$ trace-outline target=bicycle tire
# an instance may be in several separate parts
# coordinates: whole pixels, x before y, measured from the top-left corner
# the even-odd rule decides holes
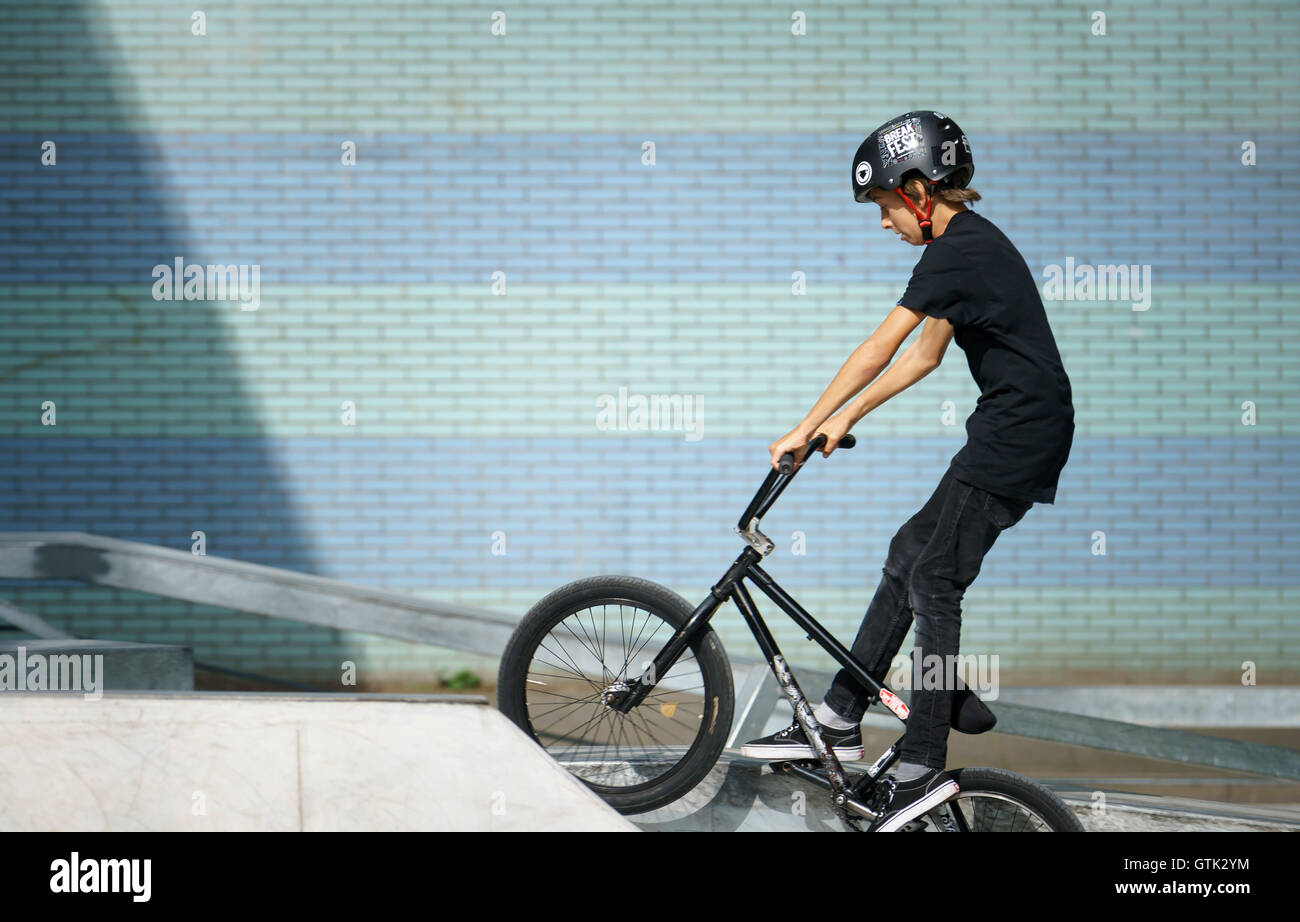
[[[653,582],[626,575],[604,575],[581,579],[557,588],[534,605],[517,626],[502,656],[498,677],[498,709],[546,750],[530,712],[530,683],[534,688],[534,698],[553,693],[536,691],[536,686],[547,683],[529,677],[538,649],[567,618],[600,605],[630,605],[658,618],[674,630],[687,623],[694,609],[681,596]],[[659,745],[657,765],[671,765],[661,774],[640,783],[621,786],[597,783],[570,766],[570,771],[620,814],[646,813],[676,800],[695,787],[715,765],[725,745],[734,713],[734,691],[731,667],[720,641],[711,627],[706,627],[687,648],[701,675],[699,729],[678,759],[676,746]],[[649,718],[660,719],[667,704],[648,699],[625,716],[601,705],[598,698],[590,704],[593,720],[619,722],[618,727],[638,732],[633,715],[642,718],[641,728],[649,725]],[[660,643],[643,651],[651,659],[672,634],[667,632]],[[547,701],[553,711],[565,707],[578,708],[585,700],[568,705]],[[588,652],[603,653],[606,641],[602,634],[599,651],[589,647]],[[657,749],[654,745],[639,747],[638,751]],[[644,709],[660,709],[658,717]],[[674,702],[671,719],[678,709]],[[626,673],[630,663],[622,663]]]
[[[969,831],[1027,831],[1086,832],[1085,828],[1074,812],[1049,789],[1035,781],[1004,769],[984,767],[964,767],[949,772],[959,784],[960,791],[953,800],[946,803],[962,805],[963,798],[973,799],[980,795],[988,795],[993,799],[1007,798],[1031,811],[1047,825],[1047,829],[1015,829],[1016,817],[1011,814],[1001,820],[1001,824],[1012,828],[999,828],[999,819],[995,816],[983,820],[985,828],[973,828]],[[964,816],[971,811],[963,809]]]

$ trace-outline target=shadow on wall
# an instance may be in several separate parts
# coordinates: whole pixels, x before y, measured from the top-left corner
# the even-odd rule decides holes
[[[6,204],[0,216],[0,312],[10,348],[0,360],[0,527],[7,530],[80,531],[186,549],[202,531],[207,553],[315,573],[309,538],[293,514],[288,487],[277,472],[275,445],[263,435],[224,329],[222,313],[241,310],[234,301],[154,300],[154,266],[184,263],[257,265],[256,240],[237,240],[233,252],[200,252],[195,228],[223,223],[219,190],[168,189],[165,157],[208,153],[173,136],[161,145],[141,121],[130,76],[114,65],[124,57],[93,4],[71,4],[55,9],[7,3],[6,38],[0,42],[0,157],[6,172]],[[241,669],[260,669],[334,677],[344,656],[336,631],[64,581],[2,581],[5,597],[75,635],[147,642],[189,643],[198,659]]]

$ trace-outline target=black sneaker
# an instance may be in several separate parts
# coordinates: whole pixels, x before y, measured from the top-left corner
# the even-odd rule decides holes
[[[742,756],[772,761],[816,759],[816,755],[797,719],[791,726],[771,735],[744,743],[740,750]],[[822,726],[821,730],[823,738],[840,761],[860,761],[864,753],[860,725],[844,731]]]
[[[898,781],[891,772],[877,781],[867,801],[867,806],[882,815],[867,829],[872,832],[886,832],[897,831],[911,821],[923,816],[958,793],[959,786],[946,771],[931,768],[926,774],[909,781]]]

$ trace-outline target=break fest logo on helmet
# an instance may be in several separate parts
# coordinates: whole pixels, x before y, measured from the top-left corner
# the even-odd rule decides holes
[[[887,166],[905,161],[921,154],[923,141],[920,129],[920,119],[912,118],[882,133],[878,141],[881,164]]]

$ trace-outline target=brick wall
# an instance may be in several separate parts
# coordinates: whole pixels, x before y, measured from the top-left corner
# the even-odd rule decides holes
[[[856,144],[881,120],[910,108],[935,107],[958,120],[973,143],[980,211],[1008,232],[1037,276],[1066,262],[1150,267],[1144,311],[1125,298],[1045,302],[1075,394],[1077,433],[1055,506],[1040,505],[1001,539],[966,596],[962,652],[999,654],[1003,681],[1233,681],[1248,659],[1264,681],[1298,680],[1296,505],[1297,291],[1300,10],[1294,3],[1129,3],[1104,5],[1105,34],[1094,34],[1094,10],[1065,2],[804,4],[806,35],[791,35],[792,8],[767,3],[511,4],[504,35],[492,35],[491,8],[414,2],[205,4],[206,35],[192,35],[190,8],[125,0],[109,4],[0,2],[0,302],[7,346],[0,375],[0,529],[86,531],[182,548],[202,529],[210,553],[522,614],[545,591],[584,574],[627,571],[666,583],[696,603],[740,548],[731,526],[765,474],[766,445],[799,421],[847,356],[887,315],[919,254],[878,229],[876,209],[852,202],[847,178]],[[765,567],[848,644],[866,607],[893,531],[925,500],[958,447],[978,393],[955,346],[941,369],[858,424],[860,446],[806,472],[763,523],[779,547]],[[349,659],[370,676],[491,668],[489,659],[76,586],[6,584],[4,596],[84,636],[192,642],[199,660],[326,681]],[[155,300],[152,269],[183,262],[259,267],[258,310],[219,300]],[[600,430],[595,401],[622,388],[633,394],[699,395],[701,432]],[[733,656],[754,652],[743,622],[728,608],[716,621]],[[796,629],[776,629],[795,663],[830,664]],[[793,531],[806,533],[807,554],[791,554]],[[54,142],[57,163],[41,164],[43,142]]]

